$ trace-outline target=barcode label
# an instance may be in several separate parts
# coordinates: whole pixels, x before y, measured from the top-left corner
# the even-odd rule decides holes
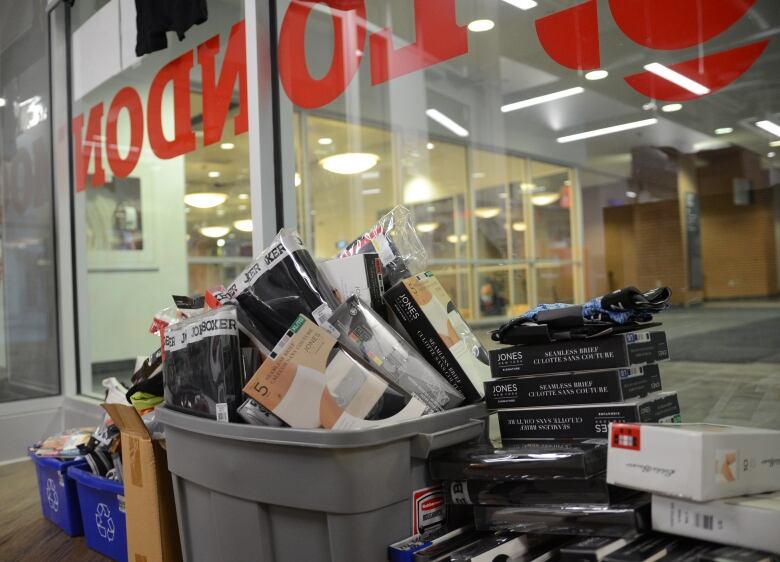
[[[702,528],[706,530],[713,530],[714,526],[714,516],[700,513],[695,513],[695,526],[698,528]]]
[[[227,403],[216,403],[216,417],[217,421],[224,422],[229,422],[228,415],[228,407]]]

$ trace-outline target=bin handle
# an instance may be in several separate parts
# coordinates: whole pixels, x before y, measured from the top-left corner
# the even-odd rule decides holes
[[[485,426],[485,421],[480,419],[478,420],[471,420],[464,424],[455,426],[438,432],[417,434],[415,438],[411,441],[411,457],[419,459],[427,459],[431,452],[453,445],[461,443],[477,437],[483,434]]]

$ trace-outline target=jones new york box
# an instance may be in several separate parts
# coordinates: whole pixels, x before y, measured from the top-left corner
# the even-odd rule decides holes
[[[768,551],[780,555],[780,492],[769,493],[716,500],[702,503],[656,495],[652,499],[652,525],[655,530],[720,543]]]
[[[501,377],[534,374],[557,373],[602,370],[644,365],[669,359],[666,335],[662,330],[653,332],[634,332],[589,340],[567,341],[537,345],[517,346],[501,348],[490,351],[490,369],[493,377]]]
[[[611,404],[591,404],[504,409],[497,411],[502,439],[607,438],[609,424],[615,422],[678,422],[680,418],[680,411],[676,392],[662,392],[652,394],[644,398]]]
[[[662,390],[659,365],[647,365],[642,367],[635,367],[578,373],[531,375],[493,379],[485,381],[485,397],[487,407],[491,409],[573,404],[618,402],[632,398],[641,397]]]
[[[773,491],[780,489],[780,431],[709,424],[652,425],[614,424],[610,429],[607,479],[609,483],[628,486],[664,495],[682,497],[697,501],[706,501],[714,499]]]

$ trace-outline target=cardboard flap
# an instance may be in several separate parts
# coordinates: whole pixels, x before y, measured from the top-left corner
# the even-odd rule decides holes
[[[110,416],[121,433],[125,433],[136,436],[142,439],[151,439],[150,435],[142,419],[134,407],[120,404],[109,404],[105,403],[101,405]]]

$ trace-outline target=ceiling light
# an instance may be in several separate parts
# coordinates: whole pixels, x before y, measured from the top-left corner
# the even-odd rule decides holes
[[[231,150],[235,148],[235,144],[230,142],[225,142],[220,144],[220,148],[224,150]]]
[[[469,136],[469,131],[436,109],[427,109],[426,114],[427,116],[460,137],[465,137]]]
[[[204,209],[215,207],[225,202],[228,196],[224,193],[206,192],[194,193],[184,195],[184,201],[188,206]]]
[[[408,181],[404,187],[404,203],[409,204],[427,202],[433,198],[433,186],[428,178],[424,176],[415,176]]]
[[[505,113],[532,106],[583,93],[585,90],[581,86],[568,89],[532,98],[511,103],[501,107],[501,111]]]
[[[769,143],[770,148],[771,147],[780,147],[780,141],[773,141]]]
[[[646,70],[668,81],[673,83],[690,92],[700,96],[710,93],[710,89],[703,85],[659,63],[655,62],[643,66]]]
[[[0,107],[4,107],[6,105],[6,101],[5,98],[0,97]]]
[[[771,121],[766,120],[762,120],[755,123],[756,126],[776,136],[780,137],[780,125],[777,124]]]
[[[495,24],[492,20],[488,19],[479,19],[470,22],[467,27],[470,31],[475,32],[483,32],[488,31],[494,28]]]
[[[733,133],[734,129],[730,127],[721,127],[723,128],[719,128],[715,129],[714,133],[717,135],[723,135]]]
[[[485,219],[490,219],[495,217],[499,215],[502,210],[498,207],[481,207],[475,209],[474,213],[478,218]]]
[[[321,159],[319,163],[324,169],[333,173],[344,175],[351,175],[364,172],[374,167],[377,163],[379,159],[378,155],[370,153],[340,153]]]
[[[517,232],[525,232],[527,228],[527,226],[525,222],[517,221],[519,222],[514,222],[512,225],[512,229]]]
[[[333,139],[328,137],[323,137],[318,139],[318,144],[325,146],[330,145],[333,143]]]
[[[626,197],[633,198],[637,198],[637,193],[633,191],[626,191],[625,193]]]
[[[668,104],[661,107],[662,112],[674,112],[678,111],[682,109],[683,105],[678,103],[674,103],[672,104]]]
[[[481,179],[486,177],[486,173],[482,172],[475,172],[472,174],[472,178],[477,179]]]
[[[468,235],[464,234],[459,235],[454,234],[446,236],[447,241],[454,244],[460,242],[466,242],[468,239]]]
[[[302,183],[302,179],[300,174],[297,172],[295,172],[294,177],[294,183],[295,187],[299,187]]]
[[[381,193],[381,189],[379,188],[366,188],[368,189],[363,189],[361,193],[364,195],[375,195]]]
[[[540,193],[531,195],[531,201],[533,205],[540,206],[546,206],[556,202],[560,199],[560,193],[553,193],[547,192],[545,193]]]
[[[198,230],[204,236],[211,238],[222,238],[231,231],[230,227],[226,226],[213,226],[209,227],[203,227]]]
[[[599,70],[594,70],[589,72],[585,74],[585,79],[593,81],[600,80],[605,78],[609,75],[608,71],[601,69],[597,69]]]
[[[435,146],[434,143],[430,142],[429,141],[426,145],[426,148],[429,150],[433,150]]]
[[[239,205],[238,208],[239,211],[243,211],[248,209],[248,206],[243,204],[241,205]]]
[[[439,223],[435,222],[426,222],[417,224],[416,228],[419,232],[424,233],[431,233],[439,227]]]
[[[238,199],[242,200],[246,200],[249,199],[249,194],[245,193],[242,193],[238,195]]]
[[[367,179],[376,179],[380,177],[380,175],[379,171],[372,171],[364,173],[363,173],[360,178]]]
[[[214,170],[208,172],[208,177],[211,178],[217,178],[221,175],[219,171]]]
[[[773,158],[777,155],[776,154],[775,152],[769,152],[766,157]]]
[[[221,239],[218,239],[216,243],[218,247],[224,247],[226,242],[224,239],[220,238]]]
[[[619,132],[638,128],[657,124],[658,121],[655,117],[650,119],[642,120],[584,132],[557,138],[557,143],[566,143],[590,138]]]
[[[233,225],[236,229],[242,232],[252,232],[253,228],[253,224],[251,219],[246,219],[242,220],[234,221]]]
[[[504,2],[522,10],[528,10],[534,8],[539,4],[534,0],[503,0]]]

